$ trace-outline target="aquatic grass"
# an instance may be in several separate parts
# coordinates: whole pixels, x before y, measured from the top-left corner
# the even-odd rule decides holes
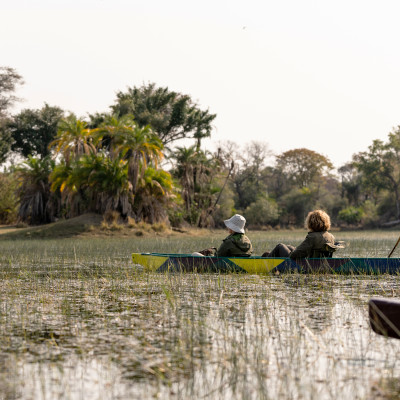
[[[378,336],[369,329],[365,304],[371,296],[399,297],[400,293],[400,277],[385,275],[303,275],[295,273],[272,276],[254,276],[242,274],[153,274],[134,268],[129,255],[134,251],[155,251],[184,252],[210,246],[203,238],[142,238],[135,239],[77,239],[40,241],[0,242],[0,361],[5,368],[0,376],[0,396],[7,398],[105,398],[161,398],[252,399],[303,398],[308,399],[373,398],[377,390],[384,390],[386,378],[398,379],[400,346],[397,341]],[[378,237],[368,238],[368,233],[357,234],[350,232],[351,246],[346,250],[351,255],[360,255],[362,247],[376,245]],[[288,232],[288,238],[278,232],[276,241],[301,240],[301,232]],[[379,236],[378,245],[389,247],[393,236]],[[215,245],[224,235],[218,232],[208,239]],[[254,234],[256,245],[261,247],[265,236]],[[387,383],[388,390],[396,392],[396,387]]]

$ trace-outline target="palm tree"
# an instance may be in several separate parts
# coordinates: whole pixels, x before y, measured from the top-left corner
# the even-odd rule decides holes
[[[130,114],[119,117],[116,115],[108,115],[104,117],[104,120],[97,128],[92,130],[92,134],[94,141],[98,146],[107,150],[112,158],[120,157],[119,155],[115,150],[116,145],[124,141],[124,136],[128,135],[132,132],[132,128],[135,124],[133,116]]]
[[[163,170],[158,170],[149,166],[145,171],[143,176],[139,178],[138,185],[137,194],[135,198],[135,210],[137,215],[137,219],[143,219],[151,223],[157,222],[167,218],[166,208],[171,198],[172,188],[173,188],[171,175],[167,172]]]
[[[20,207],[17,215],[23,220],[31,224],[39,224],[52,222],[58,214],[59,208],[59,200],[55,194],[50,191],[50,187],[49,176],[54,167],[55,163],[48,155],[41,159],[28,156],[28,160],[16,168],[19,177],[20,185],[18,191],[20,199]]]
[[[64,207],[62,211],[63,216],[70,217],[77,216],[88,209],[85,204],[85,194],[81,187],[77,186],[77,180],[75,177],[75,169],[79,162],[75,161],[69,164],[66,164],[65,160],[61,160],[61,162],[56,165],[49,177],[51,184],[51,191],[57,193],[59,192],[61,196],[61,204]]]
[[[52,184],[52,190],[60,190],[64,204],[66,205],[70,216],[78,214],[84,211],[90,211],[103,213],[109,210],[118,210],[124,216],[132,215],[132,208],[133,198],[127,172],[127,161],[120,159],[112,159],[108,157],[103,153],[82,155],[80,159],[69,166],[64,163],[58,165],[51,176]]]
[[[84,154],[95,154],[97,150],[93,142],[93,138],[91,130],[87,128],[87,124],[85,121],[77,119],[75,115],[71,114],[66,118],[59,121],[57,137],[49,144],[49,148],[54,148],[56,154],[61,153],[63,156],[67,165],[73,160],[77,159]]]
[[[211,216],[214,205],[213,198],[215,194],[222,190],[213,183],[216,175],[220,170],[219,160],[205,152],[198,150],[196,145],[187,148],[185,147],[178,147],[173,155],[173,159],[175,159],[176,165],[173,173],[179,179],[182,186],[182,195],[185,204],[186,218],[189,222],[198,226],[209,226],[213,224]]]
[[[128,179],[128,169],[127,162],[120,158],[111,159],[102,153],[96,154],[82,156],[78,169],[77,175],[80,179],[80,185],[86,187],[95,211],[102,213],[111,210],[119,211],[124,216],[132,216],[132,208],[133,198],[131,189],[131,185]]]
[[[108,141],[108,148],[112,158],[121,157],[128,161],[128,173],[129,179],[132,185],[132,191],[135,195],[139,176],[143,176],[143,174],[149,162],[156,167],[163,156],[162,150],[163,146],[161,141],[155,133],[151,130],[150,126],[140,127],[134,122],[132,115],[126,115],[122,117],[112,116],[108,119],[96,130],[95,134],[96,140],[105,139]]]
[[[176,165],[175,174],[180,181],[182,186],[182,196],[184,200],[186,212],[188,213],[192,205],[194,194],[194,184],[195,180],[194,175],[195,167],[197,162],[196,157],[197,155],[196,146],[189,147],[177,147],[171,158],[176,160]]]

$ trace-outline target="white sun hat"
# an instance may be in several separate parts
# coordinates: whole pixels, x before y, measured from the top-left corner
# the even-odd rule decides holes
[[[238,214],[233,215],[230,219],[224,220],[226,227],[237,233],[245,233],[244,228],[246,221],[246,219],[242,216]]]

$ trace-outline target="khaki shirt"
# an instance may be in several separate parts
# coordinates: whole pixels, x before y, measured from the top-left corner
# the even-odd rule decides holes
[[[304,241],[288,256],[293,259],[300,258],[314,258],[323,257],[327,251],[327,247],[329,247],[331,251],[335,251],[335,239],[333,235],[326,231],[321,232],[309,232]]]
[[[217,251],[215,255],[221,257],[229,257],[233,256],[240,257],[249,257],[253,251],[252,244],[248,238],[245,234],[237,233],[233,233],[224,239],[223,242]]]

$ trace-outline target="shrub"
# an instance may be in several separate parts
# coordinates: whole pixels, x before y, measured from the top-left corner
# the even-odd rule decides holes
[[[368,226],[374,226],[378,223],[379,219],[378,214],[378,207],[372,201],[368,200],[366,200],[362,205],[363,214],[361,223]]]
[[[127,225],[129,228],[133,228],[136,226],[136,222],[135,219],[129,216],[127,218]]]
[[[16,193],[18,183],[15,175],[11,174],[0,174],[0,224],[9,224],[15,222],[17,217],[17,212],[19,205],[18,197]]]
[[[116,211],[112,210],[109,210],[104,213],[103,217],[104,223],[105,221],[108,225],[109,224],[117,223],[120,216],[120,213]]]
[[[351,206],[341,210],[338,215],[338,219],[348,224],[359,224],[364,216],[364,212],[362,208],[360,207],[355,207]]]
[[[156,223],[152,225],[152,230],[155,232],[163,232],[167,230],[168,228],[167,224],[162,222],[158,223]]]
[[[278,220],[279,215],[278,208],[277,204],[272,200],[268,198],[259,198],[254,202],[249,205],[246,209],[244,214],[248,225],[257,226],[270,225],[274,225]]]

